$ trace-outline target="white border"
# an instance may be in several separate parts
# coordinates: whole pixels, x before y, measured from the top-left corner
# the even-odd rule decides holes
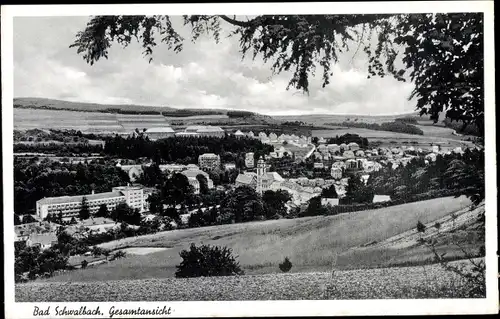
[[[487,299],[459,300],[455,299],[425,300],[367,300],[345,301],[269,301],[207,302],[139,302],[119,303],[121,306],[154,308],[165,304],[175,309],[171,316],[180,317],[217,316],[303,316],[326,315],[358,315],[461,314],[498,313],[497,260],[496,256],[497,244],[496,214],[497,210],[496,175],[496,162],[494,49],[493,1],[431,1],[425,2],[293,3],[223,4],[103,5],[2,6],[1,18],[2,36],[2,98],[4,202],[4,259],[5,279],[5,314],[7,318],[31,318],[33,305],[50,305],[46,303],[15,303],[14,296],[13,259],[13,239],[14,233],[12,225],[13,199],[13,68],[13,16],[72,16],[130,14],[157,14],[161,12],[167,12],[172,15],[191,14],[226,14],[249,15],[270,13],[291,14],[313,14],[331,12],[340,13],[386,13],[457,12],[484,12],[485,88],[486,172],[486,206],[487,222],[486,229]],[[102,310],[107,314],[107,308],[118,303],[72,303],[79,305],[100,305]],[[52,305],[71,305],[71,303],[50,303]]]

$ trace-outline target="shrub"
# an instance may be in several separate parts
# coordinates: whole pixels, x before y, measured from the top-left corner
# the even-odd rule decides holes
[[[175,275],[178,278],[198,277],[223,276],[243,275],[244,273],[232,253],[231,249],[226,247],[213,246],[209,245],[202,245],[198,247],[194,244],[191,243],[190,250],[184,250],[180,252],[180,255],[183,260],[177,268]]]
[[[120,250],[118,251],[114,254],[114,258],[117,259],[122,258],[126,256],[126,253],[124,251]]]
[[[84,269],[87,267],[88,263],[88,261],[87,260],[83,260],[81,263],[81,268]]]
[[[287,272],[291,270],[292,266],[292,264],[288,257],[285,257],[284,262],[279,264],[279,267],[282,272]]]

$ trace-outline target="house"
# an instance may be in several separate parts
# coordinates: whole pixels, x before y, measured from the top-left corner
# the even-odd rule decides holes
[[[388,195],[374,195],[373,199],[373,203],[382,202],[386,202],[391,200],[390,196]]]
[[[236,164],[234,163],[225,163],[224,166],[225,171],[227,171],[231,170],[236,169]]]
[[[234,134],[235,137],[240,138],[245,136],[246,135],[239,130],[237,130]]]
[[[350,158],[351,159],[355,158],[355,155],[353,151],[347,150],[343,152],[343,156],[346,158]]]
[[[349,150],[354,151],[356,151],[360,149],[360,147],[357,143],[353,142],[349,143],[348,146]]]
[[[322,169],[324,168],[324,164],[321,162],[315,162],[314,165],[314,169]]]
[[[52,245],[57,244],[57,236],[55,232],[49,232],[51,233],[35,234],[31,234],[27,240],[26,241],[26,245],[34,247],[38,246],[42,250],[49,249]]]
[[[339,205],[339,198],[321,198],[321,205],[326,206],[335,206]]]

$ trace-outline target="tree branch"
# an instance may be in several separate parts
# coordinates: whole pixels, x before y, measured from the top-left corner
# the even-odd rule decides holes
[[[226,15],[220,15],[218,16],[228,23],[241,27],[247,27],[252,25],[252,23],[253,19],[248,21],[242,21],[234,19],[231,18]]]

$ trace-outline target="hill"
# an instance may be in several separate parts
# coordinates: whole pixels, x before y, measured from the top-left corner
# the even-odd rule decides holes
[[[124,239],[102,244],[101,246],[110,249],[122,249],[135,248],[128,251],[128,257],[92,268],[81,269],[65,273],[43,280],[52,282],[59,281],[92,281],[173,277],[176,265],[180,263],[179,251],[189,247],[190,243],[200,243],[222,245],[232,248],[245,272],[249,274],[263,274],[280,272],[277,265],[286,255],[293,262],[293,272],[329,271],[334,263],[336,268],[346,269],[370,267],[374,266],[370,259],[371,253],[367,253],[367,259],[360,255],[356,260],[339,258],[350,249],[376,241],[380,242],[398,234],[414,229],[419,220],[424,223],[431,223],[452,213],[470,206],[470,201],[464,197],[457,198],[447,197],[384,208],[333,216],[322,216],[293,219],[285,219],[177,230]],[[408,261],[403,258],[385,264],[392,266],[402,264]],[[404,256],[404,249],[399,252]]]
[[[170,107],[166,107],[135,105],[116,105],[89,103],[73,102],[52,99],[38,98],[14,98],[14,129],[23,130],[36,128],[43,129],[74,129],[92,133],[129,132],[137,128],[163,127],[170,125],[174,125],[180,128],[187,125],[201,124],[214,125],[259,125],[276,124],[280,122],[271,117],[251,112],[246,112],[217,109],[178,109]]]

